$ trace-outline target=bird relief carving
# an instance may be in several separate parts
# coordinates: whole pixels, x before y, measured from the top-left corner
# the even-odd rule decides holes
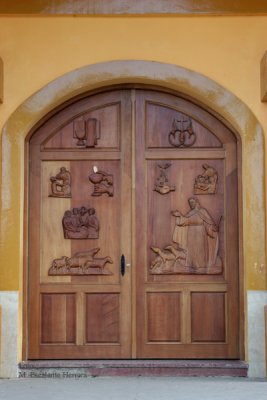
[[[195,196],[188,199],[190,210],[184,215],[178,210],[170,212],[176,219],[172,240],[174,244],[166,246],[162,249],[155,247],[151,247],[152,251],[157,254],[150,266],[149,270],[150,274],[218,274],[222,273],[223,266],[221,258],[218,254],[219,248],[219,227],[222,216],[216,224],[207,210],[200,205],[199,201]]]
[[[59,258],[53,260],[50,268],[47,275],[52,275],[56,276],[63,275],[114,275],[106,266],[107,262],[108,263],[112,264],[113,262],[109,256],[105,257],[96,257],[96,255],[100,250],[100,248],[92,248],[94,249],[79,252],[75,253],[72,257],[63,256]]]

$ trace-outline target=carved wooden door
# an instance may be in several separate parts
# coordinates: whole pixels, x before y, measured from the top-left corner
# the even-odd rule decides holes
[[[30,140],[29,243],[30,262],[29,267],[29,358],[51,359],[86,358],[130,358],[131,352],[130,289],[130,278],[128,274],[122,277],[120,270],[121,254],[130,259],[130,235],[131,223],[130,216],[131,178],[129,173],[131,166],[131,107],[129,91],[116,91],[111,93],[100,94],[78,101],[55,115],[40,127]]]
[[[137,96],[136,105],[136,224],[137,230],[136,243],[137,315],[137,357],[144,358],[239,358],[238,292],[238,262],[237,145],[235,137],[226,127],[207,112],[190,102],[174,96],[154,92],[140,91]]]
[[[176,96],[145,90],[115,90],[79,100],[60,111],[39,127],[30,140],[29,209],[29,260],[28,359],[135,358],[239,358],[238,266],[239,262],[238,219],[237,141],[228,128],[206,111],[192,103]]]

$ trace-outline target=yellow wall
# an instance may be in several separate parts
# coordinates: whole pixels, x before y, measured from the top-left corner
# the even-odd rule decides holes
[[[104,18],[92,17],[2,17],[0,21],[0,55],[4,63],[4,102],[0,106],[0,130],[14,110],[31,95],[52,80],[70,71],[85,65],[110,60],[124,60],[133,59],[152,60],[179,65],[207,76],[222,85],[246,103],[267,132],[267,104],[260,101],[260,61],[266,50],[267,24],[267,17],[108,17]],[[1,224],[6,228],[0,232],[10,240],[0,240],[0,290],[17,290],[19,286],[18,260],[20,257],[15,225]],[[247,272],[248,289],[266,289],[266,280],[264,271],[251,265]],[[13,205],[7,201],[8,212],[13,213]],[[256,170],[254,179],[258,179]]]

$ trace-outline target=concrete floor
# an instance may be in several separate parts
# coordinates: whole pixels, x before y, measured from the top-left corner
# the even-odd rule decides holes
[[[75,379],[71,378],[65,379],[41,378],[0,379],[0,400],[84,400],[164,400],[253,400],[267,400],[267,380],[253,380],[245,378],[199,378],[135,377],[97,377],[99,378]]]

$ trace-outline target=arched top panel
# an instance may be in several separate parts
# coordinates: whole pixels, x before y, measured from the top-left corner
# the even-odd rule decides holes
[[[39,144],[44,151],[49,151],[62,149],[75,151],[84,146],[87,150],[98,149],[118,149],[120,145],[120,139],[117,128],[121,114],[121,102],[120,95],[122,88],[91,95],[75,101],[64,107],[56,114],[47,120],[30,138],[30,144]],[[206,110],[192,102],[179,96],[154,90],[146,90],[142,89],[135,89],[133,93],[137,91],[145,93],[144,106],[145,139],[147,149],[158,148],[184,148],[188,147],[197,148],[222,148],[224,144],[236,140],[235,135],[219,120]]]

